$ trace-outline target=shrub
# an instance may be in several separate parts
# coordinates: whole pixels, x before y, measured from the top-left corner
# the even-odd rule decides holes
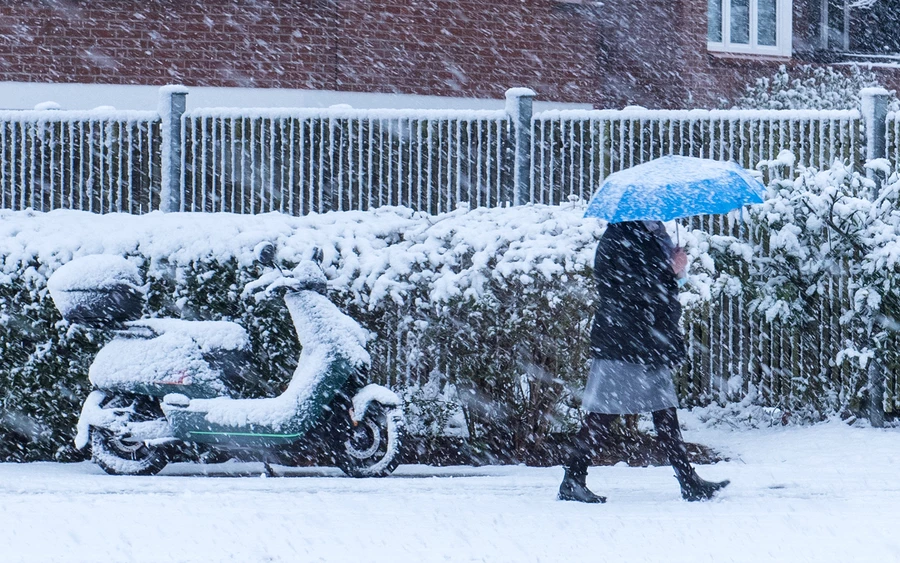
[[[736,109],[761,109],[784,110],[807,109],[837,110],[842,109],[858,109],[860,104],[859,91],[864,88],[880,86],[874,73],[852,65],[840,71],[828,66],[800,65],[789,70],[785,65],[781,65],[773,76],[757,79],[754,85],[747,87],[744,92],[732,106]]]
[[[788,337],[792,360],[783,383],[788,391],[763,390],[763,400],[778,395],[779,406],[804,418],[820,418],[835,412],[863,414],[870,397],[869,369],[874,366],[873,374],[885,373],[891,389],[900,363],[895,319],[900,318],[900,297],[898,257],[900,253],[900,215],[896,214],[900,180],[887,161],[872,161],[866,166],[884,176],[879,183],[836,160],[828,169],[801,168],[796,178],[784,178],[781,168],[793,165],[793,156],[786,151],[777,159],[760,165],[773,171],[765,203],[747,210],[750,240],[727,237],[711,237],[715,251],[709,251],[719,268],[717,288],[743,297],[749,312],[767,326],[776,339]],[[893,391],[885,396],[887,411],[897,410],[898,401]]]

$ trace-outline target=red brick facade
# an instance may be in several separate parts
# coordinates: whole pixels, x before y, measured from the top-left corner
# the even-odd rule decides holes
[[[628,104],[667,108],[712,106],[761,74],[771,74],[782,60],[719,59],[706,53],[706,0],[607,0],[601,5],[550,0],[272,0],[18,0],[0,5],[0,81],[51,82],[208,86],[312,89],[498,98],[511,86],[531,86],[542,100],[591,103],[598,107],[621,107]]]

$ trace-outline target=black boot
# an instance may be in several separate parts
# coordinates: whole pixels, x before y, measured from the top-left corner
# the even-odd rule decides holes
[[[731,481],[727,480],[719,482],[706,481],[698,476],[692,467],[688,472],[682,473],[676,469],[676,477],[680,485],[682,497],[688,501],[702,501],[711,499],[717,492],[728,485]]]
[[[558,500],[573,501],[588,503],[605,503],[607,498],[595,494],[587,488],[586,484],[587,468],[587,463],[576,462],[567,464],[564,477],[559,489],[558,496]]]
[[[678,423],[676,410],[672,408],[653,412],[653,418],[661,446],[673,468],[681,488],[682,497],[688,501],[698,501],[709,500],[720,490],[728,485],[731,481],[712,482],[701,479],[690,464],[685,444]]]
[[[594,451],[601,451],[608,445],[612,424],[618,416],[591,412],[586,415],[579,431],[568,446],[568,457],[564,465],[565,474],[559,489],[558,499],[563,500],[590,503],[605,503],[607,498],[595,494],[587,488],[586,481],[588,465]]]

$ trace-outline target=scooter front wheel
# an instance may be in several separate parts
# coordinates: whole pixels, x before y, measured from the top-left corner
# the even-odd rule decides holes
[[[141,442],[130,441],[114,435],[111,431],[94,427],[91,431],[92,458],[106,473],[114,475],[154,475],[162,470],[167,464],[167,460],[163,452],[158,448],[148,446]]]
[[[158,447],[148,446],[141,440],[132,438],[127,435],[121,435],[109,429],[93,426],[90,431],[92,454],[92,458],[106,473],[114,475],[153,475],[159,472],[166,466],[168,461],[164,451]],[[131,410],[131,420],[150,421],[163,416],[156,402],[138,397],[113,396],[101,406],[106,409],[122,408]]]
[[[348,475],[354,477],[383,477],[392,473],[400,463],[400,446],[403,435],[403,413],[399,407],[386,407],[377,403],[369,405],[364,418],[350,427],[348,432],[342,434],[343,441],[337,444],[336,459],[338,467]]]

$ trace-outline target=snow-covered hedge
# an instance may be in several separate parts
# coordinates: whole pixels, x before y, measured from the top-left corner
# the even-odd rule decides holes
[[[710,236],[710,254],[718,268],[712,292],[742,297],[753,319],[769,329],[768,341],[759,347],[761,352],[777,347],[778,361],[761,367],[770,374],[778,372],[767,389],[751,389],[749,395],[759,393],[783,408],[815,417],[836,413],[864,413],[872,392],[882,393],[886,410],[896,412],[900,404],[897,387],[900,370],[900,341],[897,330],[900,326],[900,177],[890,162],[880,159],[867,163],[868,174],[861,174],[836,159],[829,169],[801,168],[797,177],[787,177],[787,169],[795,164],[792,153],[784,151],[776,160],[760,163],[772,176],[765,203],[747,210],[750,237],[742,239],[724,236]],[[883,378],[887,389],[869,386]]]
[[[257,303],[240,298],[242,287],[259,274],[252,249],[262,241],[275,241],[281,261],[292,263],[311,256],[314,248],[320,248],[333,300],[371,331],[372,379],[404,392],[413,416],[412,427],[420,432],[448,432],[446,427],[477,442],[490,440],[521,448],[540,441],[558,426],[584,376],[592,287],[589,277],[593,248],[603,228],[598,221],[582,219],[583,206],[465,210],[434,217],[399,208],[307,216],[202,214],[97,215],[74,211],[42,213],[0,211],[0,395],[4,411],[0,426],[0,459],[42,459],[67,455],[81,402],[88,392],[87,366],[108,335],[62,322],[47,291],[46,280],[52,272],[75,257],[99,253],[125,256],[140,269],[150,288],[145,316],[234,320],[248,329],[254,350],[254,366],[271,384],[245,390],[249,395],[277,394],[290,376],[299,348],[284,307],[274,302]]]
[[[849,65],[838,70],[829,66],[800,65],[789,70],[785,65],[781,65],[775,75],[757,79],[753,85],[748,86],[734,105],[734,109],[802,110],[807,109],[833,110],[840,109],[857,109],[860,104],[860,90],[872,87],[880,87],[877,76],[870,70],[862,69],[857,65]]]

